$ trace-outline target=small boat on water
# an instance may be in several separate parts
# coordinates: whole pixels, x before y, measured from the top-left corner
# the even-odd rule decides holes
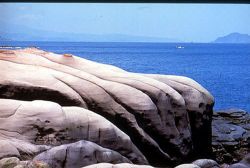
[[[185,46],[176,46],[176,48],[181,49],[185,48],[183,47]]]

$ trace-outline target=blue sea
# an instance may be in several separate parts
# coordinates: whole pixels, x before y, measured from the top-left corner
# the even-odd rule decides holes
[[[90,42],[0,42],[0,46],[14,47],[14,49],[35,46],[41,49],[61,54],[62,53],[70,53],[94,61],[114,65],[131,72],[179,75],[190,77],[198,82],[210,91],[215,98],[215,105],[214,109],[217,110],[232,108],[240,108],[249,112],[250,112],[250,44],[237,44],[183,43],[113,43],[101,42],[97,43],[93,42],[89,43]]]

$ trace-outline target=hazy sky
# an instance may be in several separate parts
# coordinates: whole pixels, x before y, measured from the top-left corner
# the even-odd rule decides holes
[[[216,37],[225,35],[234,32],[250,34],[250,4],[202,4],[148,4],[144,3],[130,4],[110,4],[66,3],[4,3],[0,3],[0,25],[8,26],[8,23],[15,23],[21,25],[25,25],[32,28],[46,30],[51,30],[61,32],[70,32],[90,34],[116,34],[137,35],[157,37],[162,37],[179,39],[184,41],[203,42],[208,42],[213,41]]]

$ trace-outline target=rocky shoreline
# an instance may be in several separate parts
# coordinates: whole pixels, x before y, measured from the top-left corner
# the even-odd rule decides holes
[[[231,167],[237,164],[248,165],[249,156],[240,161],[249,151],[249,114],[241,110],[229,110],[213,113],[214,98],[206,89],[190,78],[179,76],[151,74],[141,74],[128,72],[114,66],[97,63],[69,54],[62,55],[31,48],[16,50],[0,50],[0,167],[13,167],[17,168],[26,167],[76,168],[85,167],[91,168],[98,167],[163,167],[170,168],[174,167],[185,168]]]
[[[243,110],[239,109],[227,109],[229,110],[224,110],[218,111],[213,114],[212,128],[213,132],[212,137],[212,144],[214,157],[218,163],[225,163],[230,164],[238,162],[245,156],[249,153],[250,153],[250,114]]]

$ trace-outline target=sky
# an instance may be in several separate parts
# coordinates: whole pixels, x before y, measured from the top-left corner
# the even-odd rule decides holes
[[[230,33],[237,32],[245,34],[250,34],[250,4],[169,4],[159,3],[155,4],[151,3],[120,3],[116,4],[108,3],[103,4],[99,3],[14,3],[0,3],[0,25],[8,26],[12,23],[20,25],[24,25],[31,28],[49,31],[62,32],[92,34],[118,34],[143,36],[178,39],[187,42],[209,42],[214,40],[218,37],[226,35]]]

